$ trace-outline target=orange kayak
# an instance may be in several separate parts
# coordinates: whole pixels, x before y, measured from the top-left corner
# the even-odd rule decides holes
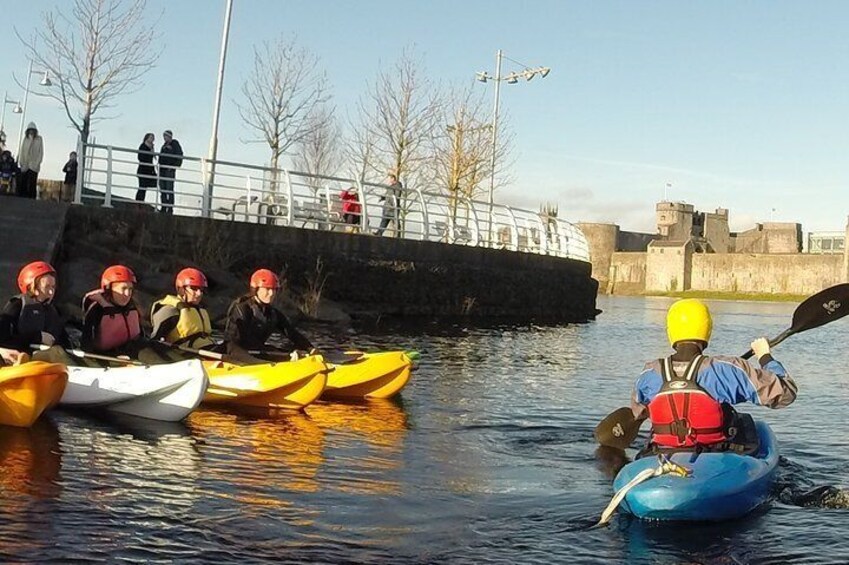
[[[58,403],[65,389],[68,379],[67,370],[64,365],[37,361],[31,361],[19,365],[0,368],[0,424],[22,427],[30,427],[43,412]]]

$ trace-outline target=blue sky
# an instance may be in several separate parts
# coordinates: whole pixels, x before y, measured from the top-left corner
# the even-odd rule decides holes
[[[264,163],[268,160],[266,147],[241,143],[248,135],[233,104],[251,63],[253,43],[295,33],[300,44],[317,53],[328,76],[339,116],[349,114],[382,63],[391,64],[406,46],[415,45],[428,75],[446,85],[468,85],[478,70],[494,71],[496,49],[531,66],[545,65],[554,69],[546,79],[502,87],[502,106],[515,133],[514,183],[497,194],[496,200],[534,209],[542,202],[558,203],[563,217],[576,221],[613,221],[628,229],[653,231],[654,205],[670,181],[669,198],[695,204],[698,209],[730,208],[732,229],[746,229],[756,221],[799,221],[805,230],[843,230],[849,210],[849,172],[847,166],[849,111],[849,2],[834,2],[522,1],[443,0],[409,1],[235,0],[220,128],[219,158]],[[149,0],[151,20],[161,13],[160,30],[166,50],[140,90],[119,100],[115,118],[96,125],[97,142],[136,148],[144,132],[171,128],[189,154],[207,153],[225,0]],[[59,178],[61,166],[75,139],[60,108],[51,100],[31,97],[28,118],[36,121],[45,139],[46,158],[42,176]],[[11,76],[26,73],[25,53],[16,38],[7,33],[0,60],[0,86],[14,99],[23,95]],[[63,0],[9,0],[15,28],[26,36],[39,24],[41,11],[71,4]],[[6,111],[7,129],[16,136],[18,116]],[[492,85],[478,85],[490,97]]]

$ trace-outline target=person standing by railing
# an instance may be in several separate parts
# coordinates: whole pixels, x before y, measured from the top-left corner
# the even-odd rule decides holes
[[[374,234],[380,237],[392,221],[397,236],[399,231],[399,226],[400,204],[403,190],[403,186],[394,172],[389,172],[387,180],[388,187],[384,195],[379,200],[383,202],[382,217],[379,227]]]
[[[141,203],[145,201],[147,189],[157,187],[156,169],[153,164],[155,145],[154,147],[155,135],[152,133],[146,133],[138,149],[137,157],[139,164],[137,168],[138,184],[139,187],[136,194],[135,200]]]
[[[164,142],[160,150],[159,163],[159,172],[160,198],[162,206],[161,211],[168,214],[173,214],[174,196],[174,182],[176,171],[182,164],[183,151],[178,141],[173,138],[172,130],[165,130],[163,134]]]
[[[362,210],[357,189],[354,185],[341,192],[340,197],[342,204],[342,212],[344,221],[350,231],[358,231]]]
[[[65,174],[64,180],[61,191],[61,201],[68,202],[72,202],[74,199],[76,189],[78,165],[76,151],[70,151],[69,158],[62,170]]]
[[[35,199],[37,192],[37,181],[38,175],[43,158],[43,141],[34,122],[30,122],[27,126],[24,139],[21,144],[18,159],[18,163],[21,169],[20,182],[18,188],[18,194],[23,197]]]

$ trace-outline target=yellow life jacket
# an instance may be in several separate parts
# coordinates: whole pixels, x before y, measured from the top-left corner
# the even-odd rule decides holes
[[[179,311],[179,318],[176,327],[165,336],[166,340],[170,343],[178,345],[185,345],[195,349],[207,347],[214,343],[211,337],[212,328],[209,314],[205,308],[188,304],[179,297],[172,295],[168,295],[153,304],[151,318],[155,319],[157,313],[162,307],[167,306],[175,308]]]

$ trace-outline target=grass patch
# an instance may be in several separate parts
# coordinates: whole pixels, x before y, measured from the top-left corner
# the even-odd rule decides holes
[[[657,296],[679,298],[695,298],[709,300],[752,301],[785,302],[801,302],[806,299],[809,295],[770,293],[753,293],[737,292],[703,291],[691,290],[692,291],[657,292],[645,293],[644,296]]]

